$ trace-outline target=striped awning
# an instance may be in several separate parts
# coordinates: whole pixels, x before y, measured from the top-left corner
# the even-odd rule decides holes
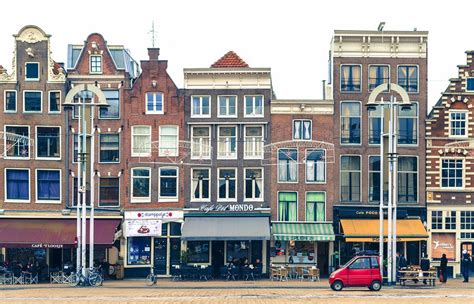
[[[272,223],[272,235],[273,239],[278,240],[287,241],[291,240],[298,241],[334,241],[335,237],[332,224],[330,223]]]

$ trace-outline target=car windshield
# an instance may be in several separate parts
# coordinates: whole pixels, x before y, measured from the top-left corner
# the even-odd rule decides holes
[[[346,268],[351,264],[352,264],[353,261],[359,257],[357,256],[354,257],[347,262],[342,266],[342,268]]]

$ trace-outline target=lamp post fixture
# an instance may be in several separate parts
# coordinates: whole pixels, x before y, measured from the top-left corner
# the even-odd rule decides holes
[[[376,110],[377,106],[381,107],[380,158],[380,193],[379,216],[380,227],[379,236],[379,245],[380,271],[383,278],[383,263],[384,253],[383,249],[384,239],[384,210],[387,209],[387,273],[389,285],[396,283],[396,277],[397,271],[396,267],[397,215],[398,188],[397,184],[398,180],[398,156],[397,152],[398,134],[398,106],[402,111],[411,109],[411,103],[407,93],[401,86],[391,83],[385,83],[376,87],[370,95],[366,105],[368,111],[372,111]],[[378,95],[386,92],[390,92],[390,99],[384,102],[383,98],[377,100]],[[389,159],[387,171],[384,175],[385,158]],[[392,91],[396,92],[402,98],[398,102]],[[387,200],[387,205],[384,204],[385,198],[385,188],[387,188],[388,195]],[[387,174],[387,187],[385,184],[385,174]]]
[[[76,254],[76,273],[80,268],[84,277],[86,276],[86,233],[87,211],[86,195],[87,191],[86,180],[87,182],[87,140],[86,107],[90,107],[90,122],[89,126],[90,130],[91,142],[89,163],[90,169],[90,198],[89,243],[89,267],[92,271],[93,266],[94,252],[94,176],[95,172],[94,168],[94,131],[93,126],[94,112],[93,110],[95,106],[104,107],[108,106],[105,95],[96,85],[88,84],[81,84],[72,88],[68,93],[63,104],[66,107],[75,107],[78,113],[78,144],[77,179],[76,230],[77,245]],[[76,95],[78,102],[73,102]],[[90,99],[90,102],[86,102]]]

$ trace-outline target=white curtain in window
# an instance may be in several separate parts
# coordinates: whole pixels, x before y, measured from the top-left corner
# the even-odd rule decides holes
[[[316,180],[319,181],[324,181],[325,179],[325,162],[321,160],[320,160],[316,162]]]
[[[299,139],[301,138],[300,131],[300,126],[301,122],[299,121],[295,121],[294,126],[294,139]]]
[[[279,180],[282,181],[286,181],[287,177],[287,161],[285,160],[279,160],[278,164]]]
[[[290,160],[289,162],[290,180],[292,181],[296,181],[297,177],[297,162],[294,160]]]
[[[304,121],[304,139],[310,139],[311,137],[311,122],[309,121]]]
[[[314,181],[315,171],[315,161],[313,160],[307,160],[306,163],[306,180],[309,181]]]

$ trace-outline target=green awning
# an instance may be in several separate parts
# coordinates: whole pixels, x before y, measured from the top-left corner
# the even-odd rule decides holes
[[[274,240],[278,240],[287,241],[291,240],[298,241],[334,241],[335,237],[332,224],[330,223],[272,223],[272,236]]]

